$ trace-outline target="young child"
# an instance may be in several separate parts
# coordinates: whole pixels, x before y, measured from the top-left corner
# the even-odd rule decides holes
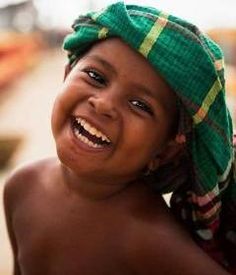
[[[235,272],[236,221],[235,216],[236,190],[233,169],[233,156],[231,119],[225,103],[224,76],[222,54],[217,45],[190,23],[152,8],[130,5],[118,2],[98,12],[92,12],[78,18],[73,25],[74,32],[66,37],[64,47],[70,54],[64,83],[55,103],[52,114],[52,130],[57,148],[58,158],[42,160],[17,170],[9,178],[5,187],[4,198],[7,224],[14,254],[14,274],[64,275],[121,274],[226,274]],[[173,192],[170,210],[160,195],[166,192]]]

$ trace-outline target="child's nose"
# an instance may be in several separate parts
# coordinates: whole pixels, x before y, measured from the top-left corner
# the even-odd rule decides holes
[[[115,97],[110,95],[106,92],[101,92],[98,96],[98,94],[91,96],[88,100],[89,104],[93,107],[96,113],[107,117],[113,119],[117,119],[118,115],[117,105]]]

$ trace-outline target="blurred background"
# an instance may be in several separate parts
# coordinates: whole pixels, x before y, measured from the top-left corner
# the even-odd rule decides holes
[[[64,37],[70,31],[70,27],[74,19],[81,13],[94,9],[100,9],[107,4],[117,1],[99,0],[86,0],[82,1],[74,0],[43,0],[15,1],[0,0],[0,275],[11,275],[12,257],[5,226],[2,198],[2,192],[5,179],[14,168],[27,162],[48,156],[55,155],[55,149],[50,130],[50,117],[53,101],[60,88],[63,78],[63,72],[66,61],[66,53],[60,48]],[[196,1],[182,0],[142,0],[142,5],[150,5],[182,17],[194,23],[220,44],[225,54],[226,72],[226,96],[234,121],[236,121],[236,0],[218,0],[210,1],[200,0]],[[128,1],[126,3],[138,3],[138,0]]]

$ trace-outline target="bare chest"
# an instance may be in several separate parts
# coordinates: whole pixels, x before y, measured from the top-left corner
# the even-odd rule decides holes
[[[124,233],[127,229],[125,219],[118,218],[115,212],[107,207],[97,207],[74,204],[73,202],[63,201],[57,203],[52,200],[43,199],[40,203],[37,199],[27,210],[22,208],[17,214],[15,218],[17,243],[19,248],[18,258],[23,274],[52,274],[56,275],[65,274],[92,274],[131,274],[127,269],[125,254],[125,244],[126,242]]]

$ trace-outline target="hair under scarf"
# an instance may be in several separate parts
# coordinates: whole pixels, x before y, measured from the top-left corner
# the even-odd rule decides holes
[[[208,36],[204,34],[194,25],[182,19],[165,13],[154,8],[134,5],[126,5],[122,2],[117,2],[97,12],[91,12],[79,17],[72,26],[74,31],[65,38],[64,47],[68,52],[69,63],[72,67],[79,56],[95,42],[112,37],[119,37],[133,48],[142,54],[163,77],[176,93],[185,115],[191,123],[191,131],[182,129],[187,139],[186,143],[191,160],[191,175],[181,175],[170,182],[166,179],[166,185],[161,186],[159,192],[172,191],[171,206],[174,212],[187,226],[198,243],[219,262],[229,267],[236,268],[236,189],[234,167],[234,158],[232,124],[230,115],[225,102],[225,87],[223,57],[220,48]],[[175,171],[166,171],[167,178]],[[155,184],[158,190],[159,183],[157,175]]]

